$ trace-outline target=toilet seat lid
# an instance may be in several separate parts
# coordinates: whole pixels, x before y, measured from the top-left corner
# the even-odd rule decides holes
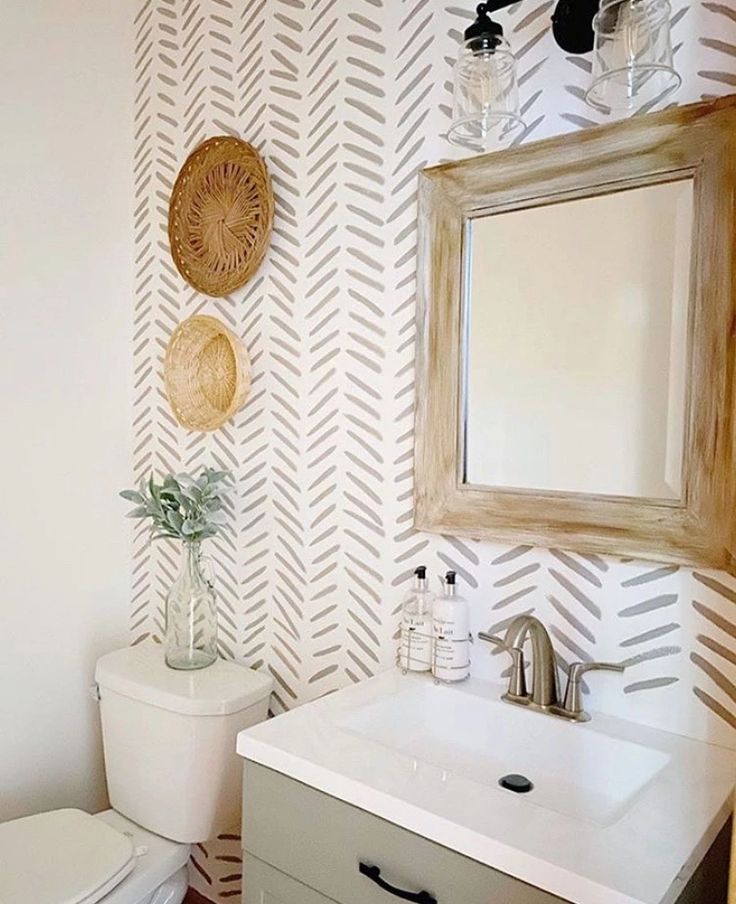
[[[0,824],[0,874],[2,878],[0,898],[4,904],[80,904],[94,904],[121,882],[135,867],[134,847],[130,838],[103,822],[79,810],[63,809],[21,818]]]

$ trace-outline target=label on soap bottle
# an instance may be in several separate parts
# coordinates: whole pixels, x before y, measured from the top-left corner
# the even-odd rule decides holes
[[[434,628],[435,633],[433,674],[439,679],[445,681],[457,681],[466,679],[469,674],[469,641],[467,629],[458,631],[458,626],[457,622],[435,619]]]
[[[402,620],[401,635],[400,666],[404,669],[412,671],[426,671],[431,668],[432,658],[432,627],[430,617],[425,614],[405,614]]]

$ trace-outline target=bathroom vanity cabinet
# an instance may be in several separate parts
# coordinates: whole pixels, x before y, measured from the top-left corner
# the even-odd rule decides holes
[[[243,819],[244,873],[244,904],[394,904],[402,899],[360,872],[360,864],[381,869],[381,879],[402,892],[415,893],[415,904],[431,904],[431,897],[439,904],[486,904],[496,901],[506,904],[564,904],[563,899],[548,894],[366,812],[306,786],[279,773],[248,761],[245,767]],[[430,897],[417,896],[424,890]]]
[[[243,814],[243,904],[394,904],[402,899],[425,904],[570,904],[563,899],[540,890],[261,765],[246,760]],[[726,904],[726,885],[730,823],[723,831],[678,899],[676,904]],[[380,869],[380,880],[394,888],[383,888],[360,870],[360,864]]]

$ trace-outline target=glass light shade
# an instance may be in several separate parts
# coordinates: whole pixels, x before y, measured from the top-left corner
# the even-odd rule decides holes
[[[586,95],[586,101],[592,106],[605,112],[618,113],[630,112],[648,103],[659,100],[675,91],[681,85],[681,78],[674,68],[670,26],[671,7],[668,0],[603,0],[601,7],[593,22],[595,41],[592,75],[593,81]]]
[[[476,38],[463,42],[454,69],[454,90],[453,121],[447,136],[452,143],[477,152],[484,152],[507,146],[525,127],[519,113],[519,100],[515,58],[506,40],[498,36],[493,46]]]

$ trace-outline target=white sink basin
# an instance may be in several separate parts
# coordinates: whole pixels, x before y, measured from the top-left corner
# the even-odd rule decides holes
[[[403,675],[396,668],[240,732],[236,749],[247,761],[271,768],[311,787],[574,904],[674,904],[731,812],[734,780],[734,752],[596,712],[589,724],[574,724],[499,701],[505,686],[471,679],[456,686],[436,686],[427,675]],[[499,787],[498,780],[507,773],[522,773],[534,783],[533,791],[520,795]]]
[[[425,683],[359,708],[337,725],[391,749],[473,781],[497,789],[499,794],[512,795],[537,806],[606,826],[618,820],[671,759],[666,753],[597,732],[593,723],[584,725],[571,723],[502,702]],[[499,788],[499,778],[510,773],[522,774],[533,782],[533,791],[523,795]]]

